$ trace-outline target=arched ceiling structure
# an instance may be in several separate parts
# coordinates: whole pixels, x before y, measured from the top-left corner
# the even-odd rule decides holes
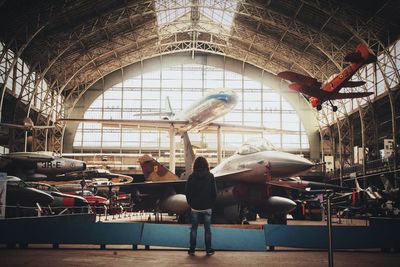
[[[400,2],[395,0],[374,1],[302,0],[240,0],[236,1],[216,0],[143,0],[137,1],[123,0],[44,0],[40,1],[12,0],[0,2],[0,19],[1,27],[0,40],[19,57],[29,64],[35,74],[36,83],[44,78],[48,83],[51,94],[62,94],[68,102],[76,103],[81,95],[93,84],[106,75],[120,68],[155,56],[185,51],[213,53],[233,58],[256,66],[273,74],[286,70],[291,70],[313,76],[322,80],[337,72],[343,64],[344,55],[352,51],[358,42],[365,42],[378,54],[399,37],[400,25],[398,18],[400,11]]]
[[[190,1],[145,1],[112,1],[108,0],[100,1],[83,0],[79,1],[3,1],[1,9],[2,41],[19,51],[26,40],[26,36],[41,28],[22,53],[22,58],[33,66],[37,66],[49,82],[63,89],[63,94],[67,95],[73,90],[97,80],[119,67],[156,55],[181,50],[209,50],[254,64],[273,73],[289,69],[309,74],[321,79],[336,72],[342,61],[342,55],[353,50],[359,41],[378,42],[386,45],[399,35],[400,24],[398,17],[400,10],[399,1],[314,1],[310,0],[296,1],[289,0],[269,1],[239,0],[235,6],[235,1],[204,1],[200,0]],[[202,7],[234,13],[232,28],[225,30],[220,22],[204,18],[200,11]],[[187,5],[188,16],[184,15],[160,27],[157,18],[157,12],[177,11],[182,8]],[[212,26],[219,30],[208,31],[206,26]],[[200,13],[197,23],[195,17],[196,10]]]

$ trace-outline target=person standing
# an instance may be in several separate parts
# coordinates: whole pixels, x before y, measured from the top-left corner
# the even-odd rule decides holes
[[[213,255],[214,251],[211,245],[211,227],[210,229],[211,222],[212,208],[216,199],[217,191],[214,176],[209,170],[209,165],[207,161],[204,157],[197,157],[193,166],[193,173],[190,175],[186,184],[186,198],[188,203],[191,208],[191,222],[192,224],[190,234],[190,248],[188,252],[189,255],[194,255],[196,246],[197,231],[199,220],[199,216],[203,216],[204,220],[205,244],[207,255]]]

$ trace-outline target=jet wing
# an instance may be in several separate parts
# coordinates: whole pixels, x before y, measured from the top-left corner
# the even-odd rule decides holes
[[[177,193],[179,192],[183,193],[186,185],[187,180],[176,180],[172,181],[168,181],[146,182],[134,183],[122,185],[119,185],[121,191],[125,192],[129,192],[140,191],[141,193],[145,193],[150,194],[160,192],[166,192],[168,188],[173,188]],[[213,173],[215,178],[216,182],[224,180],[228,176],[247,172],[252,170],[250,169],[239,169],[241,170],[223,171]]]
[[[129,128],[152,129],[150,130],[158,129],[169,130],[173,126],[178,131],[182,128],[186,126],[189,122],[184,120],[154,120],[134,119],[130,120],[114,119],[60,119],[56,122],[80,122],[95,123],[99,123],[106,127],[114,127]]]
[[[13,161],[30,162],[46,162],[54,160],[56,158],[52,155],[46,154],[45,153],[25,152],[16,152],[12,153],[0,155],[0,159],[1,158]]]
[[[313,87],[318,85],[319,88],[321,84],[317,79],[307,76],[293,72],[289,71],[285,71],[277,74],[277,76],[283,79],[309,87],[313,86]]]
[[[177,193],[184,193],[187,180],[176,180],[172,181],[168,181],[148,182],[143,182],[127,184],[123,185],[119,185],[120,191],[129,193],[136,192],[140,192],[140,194],[164,194],[169,191],[168,190],[172,189]]]
[[[217,171],[215,172],[211,171],[213,174],[216,181],[224,180],[227,176],[236,175],[234,174],[239,174],[252,171],[252,169],[244,168],[243,169],[237,170],[225,170]]]
[[[326,190],[351,191],[352,189],[347,187],[343,187],[338,185],[323,183],[311,181],[303,180],[279,180],[277,181],[271,181],[270,183],[275,185],[278,186],[287,186],[294,189],[304,189],[308,191],[310,191],[307,189],[311,189],[311,191],[318,190]]]
[[[286,184],[282,184],[278,181],[266,181],[266,184],[273,186],[282,188],[286,189],[293,190],[297,191],[310,193],[310,190],[307,188],[302,188],[298,187],[290,186]]]
[[[260,133],[267,132],[273,134],[277,133],[278,134],[283,134],[281,133],[290,134],[299,134],[299,131],[283,130],[275,128],[271,128],[254,126],[236,125],[232,124],[214,123],[210,123],[210,124],[200,129],[199,130],[199,131],[204,132],[215,132],[219,130],[217,129],[220,129],[225,132],[233,132],[254,133]]]

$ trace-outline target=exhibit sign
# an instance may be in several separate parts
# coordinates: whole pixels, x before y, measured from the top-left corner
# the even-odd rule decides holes
[[[326,172],[333,172],[334,168],[334,157],[332,156],[324,156],[324,160],[325,164]]]
[[[6,201],[7,182],[6,180],[7,176],[7,173],[0,173],[0,219],[5,219]]]
[[[390,158],[393,154],[394,153],[393,146],[393,139],[384,139],[384,155],[383,155],[385,159]]]
[[[354,146],[353,148],[354,160],[354,164],[362,164],[364,159],[364,154],[363,147]]]

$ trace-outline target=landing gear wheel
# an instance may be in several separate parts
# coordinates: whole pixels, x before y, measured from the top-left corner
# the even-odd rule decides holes
[[[279,215],[273,215],[273,216],[268,218],[268,224],[276,224],[287,225],[287,215],[285,214],[281,214]]]
[[[338,107],[336,106],[332,106],[333,113],[334,111],[335,113],[338,109]]]
[[[319,111],[322,109],[322,105],[317,105],[316,109]]]

